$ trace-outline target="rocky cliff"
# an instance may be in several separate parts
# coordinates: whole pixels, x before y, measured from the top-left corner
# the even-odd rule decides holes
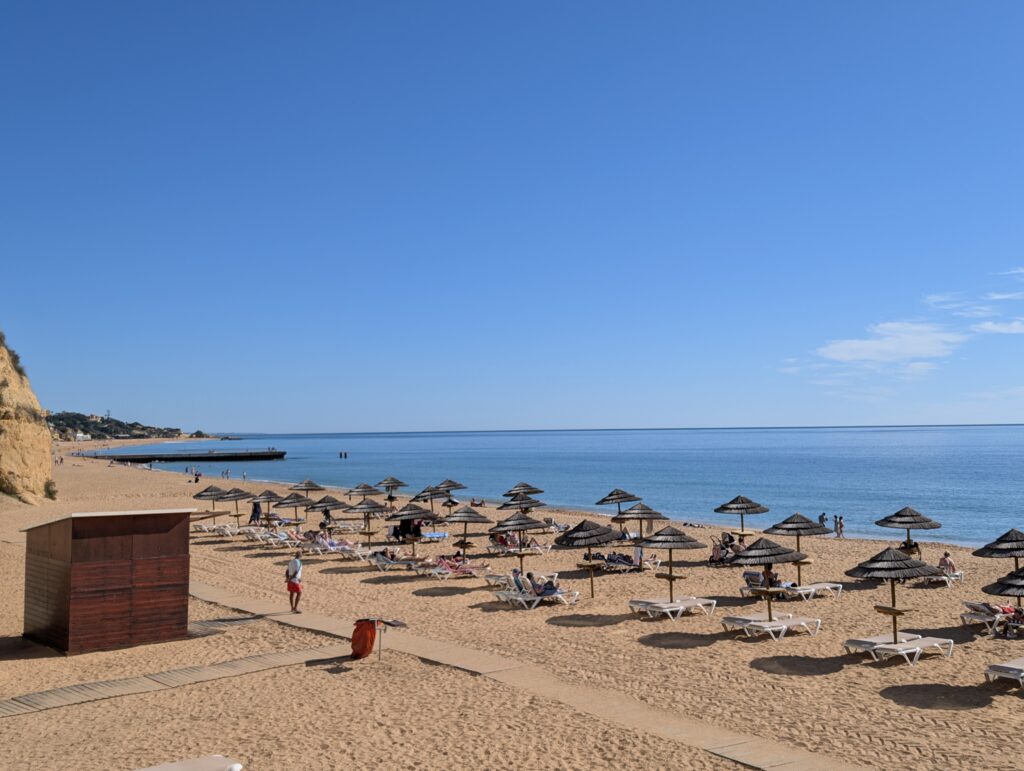
[[[8,348],[2,332],[0,332],[0,493],[16,496],[28,502],[34,502],[42,495],[55,496],[55,489],[52,482],[52,457],[51,436],[42,410],[17,355]]]

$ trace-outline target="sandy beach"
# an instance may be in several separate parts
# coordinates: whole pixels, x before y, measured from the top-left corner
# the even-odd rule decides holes
[[[558,550],[528,559],[528,569],[559,572],[562,586],[582,592],[579,604],[518,612],[496,602],[481,579],[438,581],[327,556],[306,558],[304,608],[347,621],[370,613],[404,620],[415,634],[529,662],[563,680],[625,694],[663,711],[867,766],[919,768],[1005,766],[1005,736],[1018,719],[1019,693],[1005,684],[985,685],[985,666],[1024,655],[1020,641],[995,639],[958,623],[963,600],[984,599],[979,587],[1012,570],[1012,561],[976,559],[964,548],[921,540],[925,560],[934,564],[944,550],[950,551],[967,578],[950,588],[919,588],[911,582],[899,588],[899,606],[910,609],[902,628],[956,640],[953,658],[928,657],[915,667],[843,654],[844,639],[886,632],[889,622],[872,608],[887,601],[887,588],[846,578],[843,571],[901,539],[900,530],[883,541],[804,538],[801,549],[815,557],[804,579],[844,581],[843,598],[787,603],[784,610],[823,619],[820,635],[751,640],[723,632],[718,618],[737,609],[757,608],[759,600],[739,598],[740,570],[681,560],[707,552],[676,553],[678,570],[686,577],[676,592],[717,599],[717,614],[648,622],[628,613],[629,599],[662,596],[666,587],[650,573],[597,576],[597,598],[590,599],[586,574],[575,567],[581,552]],[[339,666],[288,667],[152,694],[143,694],[0,720],[0,738],[16,767],[125,768],[216,752],[236,757],[252,769],[331,768],[350,763],[399,768],[463,762],[486,768],[504,767],[508,756],[527,768],[577,768],[596,763],[612,767],[729,768],[736,764],[695,749],[608,724],[506,686],[392,651],[382,662],[353,662]],[[191,496],[199,489],[180,474],[160,473],[69,457],[55,472],[60,498],[35,507],[0,498],[0,564],[8,591],[0,602],[4,665],[0,672],[0,698],[56,687],[219,661],[259,652],[331,643],[324,635],[288,628],[265,618],[198,639],[67,658],[20,645],[23,553],[21,528],[70,511],[195,506]],[[192,538],[192,578],[247,597],[276,600],[287,608],[280,575],[288,554],[254,547],[238,539],[202,536]],[[225,608],[192,600],[192,621],[238,615]],[[775,512],[748,520],[748,528],[765,527],[793,512]],[[508,572],[517,562],[513,558],[488,558],[496,572]],[[230,484],[255,491],[286,486],[231,480]],[[689,534],[709,543],[717,528],[689,528]],[[443,544],[418,547],[423,554],[452,552]],[[572,525],[581,516],[559,511],[555,518]],[[82,753],[72,760],[65,751],[72,742]],[[496,522],[504,513],[482,508]],[[778,566],[786,579],[795,569]]]

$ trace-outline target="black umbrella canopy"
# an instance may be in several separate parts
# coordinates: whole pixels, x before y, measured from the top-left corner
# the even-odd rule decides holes
[[[299,483],[288,488],[290,490],[303,492],[322,491],[326,489],[310,479],[306,479]]]
[[[385,509],[384,505],[367,497],[358,503],[346,508],[344,512],[365,515],[383,512]]]
[[[665,515],[640,502],[611,518],[611,522],[643,521],[666,520],[668,519]]]
[[[408,486],[407,484],[393,476],[390,476],[377,483],[376,487],[385,489],[386,490],[393,490]]]
[[[905,507],[899,511],[875,522],[876,525],[884,527],[909,530],[912,529],[937,529],[941,527],[941,524],[929,518],[910,507]]]
[[[273,504],[273,508],[292,508],[305,507],[314,503],[311,499],[298,493],[292,493]]]
[[[605,543],[619,539],[619,533],[613,529],[593,522],[589,520],[583,520],[571,529],[561,534],[554,539],[555,543],[559,546],[573,548],[588,547]]]
[[[446,492],[438,490],[435,486],[427,486],[422,490],[411,498],[410,500],[414,502],[436,500],[448,497]]]
[[[895,580],[937,575],[943,573],[940,569],[910,557],[901,551],[892,548],[888,548],[878,554],[846,572],[850,577],[890,580]]]
[[[386,517],[386,520],[391,521],[422,520],[436,520],[437,516],[433,513],[413,503],[408,503],[396,512]]]
[[[618,504],[630,502],[641,501],[640,497],[620,489],[616,488],[597,502],[596,505],[603,505]]]
[[[797,513],[763,531],[766,534],[789,536],[806,536],[821,535],[833,532],[830,528],[825,527]]]
[[[192,496],[194,499],[203,500],[210,500],[214,501],[219,500],[228,492],[218,487],[211,485]]]
[[[511,497],[522,494],[530,496],[542,494],[545,491],[526,482],[520,482],[502,494],[505,497]]]
[[[731,564],[746,565],[763,565],[794,562],[806,559],[806,555],[778,544],[766,538],[759,538],[744,550],[732,556],[729,561]]]
[[[986,594],[997,596],[1012,596],[1019,597],[1024,596],[1024,569],[1019,569],[999,579],[994,583],[984,586],[981,590]]]
[[[547,524],[543,522],[533,519],[523,512],[519,512],[496,524],[494,527],[490,528],[488,532],[497,534],[547,528]]]
[[[346,509],[349,505],[328,494],[307,507],[307,511],[326,511]]]
[[[1024,557],[1024,533],[1016,529],[1011,529],[997,538],[996,540],[973,552],[974,556],[990,558],[997,558]]]
[[[277,501],[282,499],[282,496],[268,489],[255,496],[252,500],[255,502],[266,503]]]
[[[255,497],[254,494],[239,488],[233,488],[220,496],[217,500],[226,501],[237,501],[244,500]]]
[[[674,527],[667,526],[640,541],[636,544],[644,548],[661,549],[692,549],[705,548],[705,544],[691,537]]]
[[[454,480],[446,479],[434,487],[435,489],[444,492],[449,492],[453,490],[466,489],[466,486]]]
[[[459,505],[459,501],[452,498],[449,498],[441,504],[443,507],[451,509]]]
[[[479,524],[490,523],[491,520],[470,506],[465,506],[445,517],[444,523],[456,523]]]
[[[766,513],[769,511],[768,507],[762,505],[744,496],[736,496],[734,499],[714,509],[715,513],[724,513],[741,515],[745,515]]]
[[[350,494],[357,494],[365,497],[368,496],[372,496],[383,495],[384,493],[377,488],[365,483],[361,483],[350,490]]]
[[[500,510],[505,510],[518,509],[522,511],[528,511],[532,509],[546,506],[546,504],[527,495],[521,493],[513,496],[507,501],[496,507]]]

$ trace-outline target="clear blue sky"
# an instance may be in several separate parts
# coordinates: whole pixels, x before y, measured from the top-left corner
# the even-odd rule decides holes
[[[0,24],[0,320],[45,406],[209,430],[312,431],[1024,421],[1024,6],[1014,2],[480,3],[474,2],[5,3]]]

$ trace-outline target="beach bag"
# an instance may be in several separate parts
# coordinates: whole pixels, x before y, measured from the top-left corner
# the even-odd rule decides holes
[[[363,619],[356,621],[355,628],[352,637],[352,658],[356,660],[364,658],[370,655],[373,651],[375,643],[376,633],[376,619]]]

